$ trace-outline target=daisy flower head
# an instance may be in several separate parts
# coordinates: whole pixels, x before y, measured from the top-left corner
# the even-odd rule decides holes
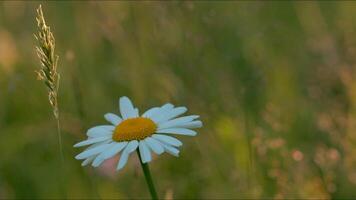
[[[197,115],[178,117],[187,111],[187,107],[175,107],[172,104],[168,103],[160,107],[154,107],[139,115],[138,109],[134,107],[129,98],[125,97],[121,97],[119,101],[119,107],[121,116],[111,113],[104,114],[105,119],[113,125],[102,125],[91,128],[87,131],[87,139],[74,145],[74,147],[90,146],[81,153],[74,157],[79,160],[84,160],[82,166],[90,164],[94,167],[98,166],[106,160],[116,155],[121,153],[119,161],[117,165],[117,170],[122,169],[127,162],[130,154],[137,149],[138,149],[142,163],[147,163],[152,160],[151,151],[159,155],[165,152],[175,156],[179,155],[178,147],[182,146],[182,142],[170,135],[181,135],[194,136],[198,133],[190,129],[202,127],[202,122],[198,120],[199,116]]]

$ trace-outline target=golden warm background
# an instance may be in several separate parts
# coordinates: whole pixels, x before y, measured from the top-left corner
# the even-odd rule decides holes
[[[325,199],[356,198],[356,2],[327,1],[323,2],[237,2],[232,1],[180,2],[99,2],[5,2],[0,2],[0,198],[150,198],[136,154],[132,156],[123,171],[115,172],[117,158],[107,161],[102,167],[94,169],[90,166],[83,168],[74,157],[82,149],[74,149],[72,145],[84,139],[86,130],[93,126],[106,123],[103,116],[106,112],[118,112],[118,97],[129,96],[141,111],[167,102],[187,106],[190,114],[200,114],[204,124],[197,137],[179,137],[184,142],[179,159],[166,154],[150,163],[151,171],[160,197],[165,199],[180,198],[321,198]],[[35,70],[40,66],[34,50],[35,40],[32,34],[36,32],[35,9],[41,3],[48,23],[55,35],[61,76],[59,100],[65,160],[65,167],[61,168],[55,120],[48,102],[46,89],[43,83],[36,80]]]

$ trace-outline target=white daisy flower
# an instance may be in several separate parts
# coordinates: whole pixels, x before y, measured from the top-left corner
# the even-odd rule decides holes
[[[108,113],[104,115],[105,119],[113,125],[102,125],[91,128],[87,131],[88,139],[74,145],[74,147],[90,146],[74,158],[80,160],[84,160],[82,166],[90,164],[95,167],[99,166],[103,162],[121,152],[121,156],[117,166],[117,170],[122,169],[127,162],[130,154],[138,148],[142,162],[143,163],[151,162],[151,151],[159,155],[165,152],[175,156],[179,155],[178,147],[182,146],[182,142],[170,135],[174,134],[179,135],[195,136],[197,133],[190,129],[202,127],[202,122],[198,120],[199,116],[197,115],[178,117],[187,111],[187,107],[174,107],[172,104],[168,103],[160,107],[155,107],[148,110],[140,116],[138,109],[134,107],[129,98],[125,97],[121,97],[119,101],[119,105],[121,117],[112,113]]]

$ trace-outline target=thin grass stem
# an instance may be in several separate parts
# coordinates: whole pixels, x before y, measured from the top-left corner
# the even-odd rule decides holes
[[[64,156],[62,144],[62,138],[60,124],[59,114],[57,119],[57,116],[56,118],[57,126],[57,130],[58,142],[60,153],[61,158],[61,162],[64,163]]]

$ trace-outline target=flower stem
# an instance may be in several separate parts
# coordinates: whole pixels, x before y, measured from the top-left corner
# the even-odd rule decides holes
[[[138,154],[142,169],[145,176],[146,181],[152,198],[153,200],[157,200],[158,198],[153,182],[150,172],[149,167],[147,163],[142,163],[141,157],[138,148],[137,150],[137,154]]]

